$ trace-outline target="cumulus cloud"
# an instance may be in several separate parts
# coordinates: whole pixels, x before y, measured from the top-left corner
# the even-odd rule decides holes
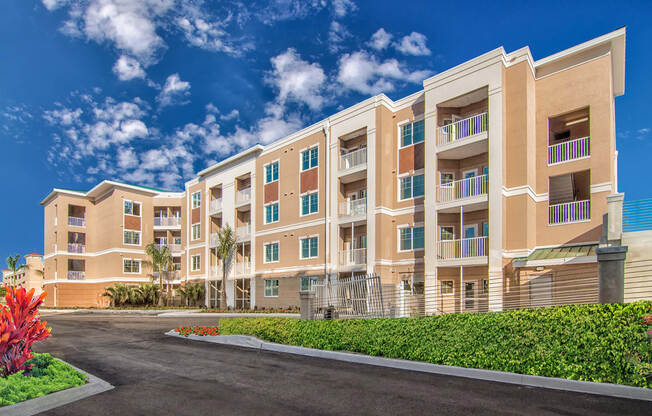
[[[328,38],[329,44],[329,48],[330,52],[336,53],[342,49],[342,44],[346,39],[351,37],[351,34],[346,27],[342,24],[336,21],[332,21],[329,30]]]
[[[426,36],[417,32],[413,32],[409,35],[405,36],[401,38],[401,40],[394,45],[396,50],[406,55],[423,56],[432,54],[426,45],[427,40]]]
[[[357,10],[357,5],[351,0],[333,0],[332,2],[334,14],[338,17],[344,17],[349,13]]]
[[[368,44],[372,48],[379,51],[386,49],[389,45],[393,36],[393,35],[387,32],[384,28],[379,28],[372,36]]]
[[[186,104],[190,102],[185,99],[190,93],[190,83],[186,81],[182,81],[178,73],[176,73],[167,77],[166,82],[156,100],[160,103],[161,107],[169,106],[175,104]]]
[[[318,110],[322,108],[324,104],[324,98],[322,94],[326,76],[321,66],[317,63],[309,63],[301,58],[295,49],[291,48],[271,59],[272,69],[266,76],[266,82],[275,87],[278,91],[277,102],[283,105],[288,101],[293,101],[298,103],[307,105],[311,110]]]
[[[117,163],[119,167],[126,170],[134,168],[138,165],[138,158],[136,154],[133,149],[134,148],[128,147],[120,147],[117,152]]]
[[[135,59],[125,55],[121,55],[114,65],[113,72],[117,75],[120,80],[125,81],[131,80],[137,78],[145,78],[145,72],[141,65],[139,61]]]

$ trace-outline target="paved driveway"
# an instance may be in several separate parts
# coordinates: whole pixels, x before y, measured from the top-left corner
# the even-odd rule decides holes
[[[122,315],[117,316],[66,314],[46,317],[53,330],[53,337],[37,346],[38,352],[49,352],[113,384],[116,389],[43,413],[49,415],[266,415],[270,414],[301,415],[385,414],[390,415],[448,414],[463,415],[477,414],[596,415],[652,415],[652,404],[648,403],[460,378],[390,369],[196,342],[165,336],[164,332],[182,324],[212,325],[217,323],[215,318],[164,318]]]

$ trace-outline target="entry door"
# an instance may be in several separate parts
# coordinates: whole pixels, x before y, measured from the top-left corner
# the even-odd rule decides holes
[[[531,307],[543,307],[552,305],[552,274],[546,274],[532,278],[529,283],[530,293],[530,301]]]
[[[477,181],[471,180],[463,181],[463,193],[464,197],[474,196],[478,193],[476,189],[475,182]],[[476,177],[476,170],[471,170],[464,172],[464,179],[468,179]]]
[[[469,226],[464,226],[464,239],[462,247],[464,252],[462,257],[473,257],[478,256],[478,241],[474,239],[477,233],[476,227],[474,224]]]

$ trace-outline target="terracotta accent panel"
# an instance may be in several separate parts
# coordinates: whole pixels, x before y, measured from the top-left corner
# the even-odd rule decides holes
[[[416,170],[423,169],[425,165],[425,143],[421,142],[413,146],[414,161],[414,165],[413,169]]]
[[[399,150],[399,174],[409,172],[413,168],[414,164],[414,146],[408,146],[410,147],[403,148]]]
[[[301,172],[301,176],[300,181],[301,185],[300,192],[302,193],[310,191],[317,190],[318,188],[318,169],[317,167],[303,172]]]
[[[196,208],[192,209],[191,214],[191,224],[195,224],[200,222],[201,220],[201,208],[197,207],[199,208]]]
[[[271,183],[267,184],[264,185],[264,203],[267,203],[279,200],[279,181],[276,181]]]
[[[124,218],[124,228],[127,230],[140,230],[141,228],[141,218],[139,217],[129,215],[125,215]]]

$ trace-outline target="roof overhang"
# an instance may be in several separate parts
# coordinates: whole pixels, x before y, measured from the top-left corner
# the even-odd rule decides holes
[[[244,158],[248,156],[262,151],[264,148],[262,145],[258,144],[250,148],[238,153],[219,162],[199,172],[198,172],[197,176],[200,177],[208,175],[221,169],[228,165],[233,163],[240,159]]]
[[[44,205],[49,202],[55,195],[60,194],[85,197],[90,199],[94,199],[104,195],[112,189],[117,187],[133,191],[149,194],[154,196],[159,195],[164,195],[169,194],[173,197],[177,197],[184,194],[183,193],[179,193],[153,189],[109,180],[104,180],[87,192],[74,191],[65,189],[54,188],[52,192],[42,200],[40,204]]]

